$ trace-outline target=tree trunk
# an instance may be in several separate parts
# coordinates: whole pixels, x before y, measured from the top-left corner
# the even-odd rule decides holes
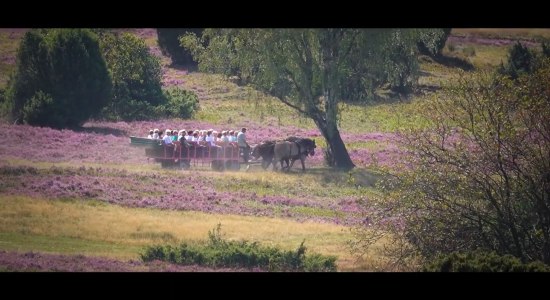
[[[328,156],[329,164],[335,168],[347,170],[351,169],[355,166],[352,161],[338,130],[337,124],[338,114],[338,98],[340,95],[338,81],[339,76],[338,63],[341,58],[339,50],[343,32],[339,29],[329,29],[324,31],[321,38],[322,66],[324,97],[325,114],[324,118],[314,118],[315,122],[325,138],[328,146]]]
[[[337,128],[335,127],[329,130],[326,123],[321,120],[314,120],[326,141],[328,147],[327,151],[329,152],[331,166],[338,169],[349,170],[355,167],[355,166],[350,157],[346,147],[343,141]]]

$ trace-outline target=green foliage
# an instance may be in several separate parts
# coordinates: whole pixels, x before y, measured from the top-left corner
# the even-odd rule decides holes
[[[154,107],[168,102],[161,88],[161,68],[160,59],[149,52],[149,49],[142,39],[130,33],[125,33],[118,35],[108,32],[104,32],[101,36],[101,47],[104,54],[107,65],[112,77],[113,89],[112,101],[102,111],[101,116],[106,119],[113,120],[142,120],[151,118]]]
[[[415,43],[418,38],[414,30],[393,30],[389,36],[384,53],[384,68],[388,83],[393,90],[402,93],[409,93],[417,83],[420,69],[418,63]]]
[[[458,253],[457,251],[447,255],[443,255],[437,258],[432,262],[423,267],[423,272],[550,272],[550,266],[546,265],[539,261],[531,262],[526,264],[521,262],[518,258],[510,255],[505,255],[501,256],[493,252],[472,251],[474,252]]]
[[[391,86],[407,93],[416,83],[419,71],[416,53],[417,30],[363,29],[206,29],[200,38],[193,34],[188,34],[180,38],[182,45],[190,51],[199,63],[199,68],[204,71],[239,77],[241,83],[247,83],[275,97],[304,116],[313,120],[325,139],[327,146],[329,166],[341,169],[349,169],[355,166],[351,160],[339,133],[338,124],[340,114],[338,104],[344,98],[356,100],[368,98],[374,94],[374,90],[384,83],[389,82]]]
[[[535,56],[534,52],[525,46],[523,46],[520,42],[516,42],[509,52],[507,61],[507,65],[501,65],[499,69],[499,73],[506,75],[513,79],[517,79],[520,75],[524,74],[531,73],[534,68],[535,60]]]
[[[354,47],[350,49],[349,64],[342,65],[342,76],[340,76],[340,82],[342,97],[346,102],[365,102],[374,100],[376,90],[386,83],[387,76],[385,71],[384,56],[381,54],[387,38],[389,30],[368,30],[357,36],[357,43],[361,47]]]
[[[431,29],[420,29],[419,36],[419,40],[417,44],[418,45],[418,49],[422,54],[432,56],[432,57],[441,56],[444,47],[446,43],[447,39],[451,32],[452,28],[435,28]],[[449,45],[449,50],[451,47]],[[451,52],[454,50],[450,50]]]
[[[208,232],[208,241],[204,244],[191,244],[183,243],[177,247],[156,245],[147,247],[140,255],[142,260],[146,262],[154,260],[159,260],[168,261],[172,263],[186,265],[195,264],[216,267],[247,268],[259,268],[271,271],[296,271],[317,272],[336,271],[336,257],[317,254],[306,256],[306,248],[303,241],[295,251],[283,251],[273,247],[262,247],[255,242],[251,243],[247,241],[229,241],[223,238],[221,231],[221,224],[218,224],[216,228]]]
[[[157,28],[158,44],[163,54],[171,58],[173,64],[186,65],[191,65],[196,64],[190,52],[186,49],[180,46],[179,37],[188,33],[193,33],[199,36],[202,34],[203,28]]]
[[[11,110],[10,115],[13,120],[21,120],[32,125],[48,126],[59,128],[79,126],[88,119],[97,115],[102,107],[109,101],[111,94],[111,82],[107,68],[99,47],[97,37],[93,32],[83,29],[44,29],[40,30],[32,30],[26,33],[21,42],[17,55],[17,62],[15,74],[9,84],[7,96]]]
[[[164,91],[165,95],[168,100],[168,102],[158,108],[161,111],[157,114],[168,117],[187,119],[192,117],[199,108],[199,103],[197,95],[194,92],[185,90],[178,88],[171,88]]]
[[[495,252],[500,255],[510,254],[526,262],[538,260],[550,264],[550,191],[547,187],[550,181],[550,128],[548,121],[550,110],[550,60],[546,59],[534,73],[521,76],[515,80],[490,73],[463,75],[444,89],[442,93],[424,102],[430,126],[424,129],[409,129],[401,131],[403,146],[409,149],[409,155],[404,157],[407,166],[381,182],[386,194],[378,204],[388,208],[370,216],[378,229],[390,233],[398,242],[392,243],[403,248],[392,251],[397,261],[404,261],[404,257],[419,256],[430,261],[439,255],[460,251],[472,251],[478,249]],[[398,216],[399,222],[382,222]]]
[[[55,111],[62,109],[62,107],[57,107],[58,103],[54,102],[50,95],[46,94],[41,91],[36,92],[32,98],[27,102],[23,108],[23,119],[27,122],[31,124],[46,124],[50,122],[55,123],[59,123],[63,120],[58,120],[58,116]]]

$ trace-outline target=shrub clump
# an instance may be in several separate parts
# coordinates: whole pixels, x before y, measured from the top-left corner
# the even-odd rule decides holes
[[[336,257],[317,254],[306,255],[306,248],[303,241],[295,251],[285,251],[272,247],[262,247],[257,242],[239,241],[229,241],[223,238],[221,234],[221,226],[219,223],[217,227],[208,233],[209,237],[206,243],[194,244],[183,243],[179,246],[163,245],[156,245],[147,247],[140,255],[142,260],[145,262],[156,260],[167,261],[174,264],[189,265],[195,264],[219,268],[225,267],[234,268],[258,268],[271,271],[295,271],[318,272],[332,272],[336,271]]]
[[[440,256],[432,262],[423,268],[423,272],[550,272],[550,266],[538,261],[527,263],[523,263],[516,257],[509,255],[500,256],[494,252],[488,252],[474,251],[462,253],[455,252],[447,255]]]

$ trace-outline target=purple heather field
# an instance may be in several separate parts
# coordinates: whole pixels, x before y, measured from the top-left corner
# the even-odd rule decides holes
[[[132,260],[126,262],[107,258],[91,257],[80,255],[63,255],[32,252],[23,253],[0,251],[0,266],[9,272],[239,272],[262,271],[258,269],[248,270],[250,269],[222,268],[212,268],[194,265],[187,266],[172,264],[160,261],[156,261],[145,263],[140,261]]]
[[[24,125],[16,125],[0,124],[0,139],[7,142],[0,144],[0,162],[12,159],[21,159],[33,162],[103,163],[110,164],[141,164],[146,163],[143,148],[130,147],[129,136],[146,136],[149,130],[154,128],[165,129],[184,129],[188,130],[213,128],[217,130],[236,129],[224,124],[212,124],[198,121],[162,120],[155,122],[148,121],[138,122],[88,122],[81,131],[63,130],[58,130],[46,127],[35,127]],[[389,133],[367,133],[355,134],[343,133],[342,137],[345,142],[375,142],[381,145],[387,145],[374,150],[362,149],[353,149],[349,150],[352,160],[360,167],[367,167],[371,165],[374,157],[378,164],[384,166],[392,166],[397,159],[403,154],[396,145],[396,135]],[[276,128],[260,124],[249,122],[247,135],[251,144],[274,138],[285,138],[292,135],[312,138],[323,141],[317,129],[307,130],[291,126]],[[308,157],[305,163],[309,166],[321,166],[323,162],[323,152],[319,148],[314,157]]]

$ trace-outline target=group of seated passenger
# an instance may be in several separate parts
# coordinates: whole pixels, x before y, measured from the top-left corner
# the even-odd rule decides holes
[[[230,130],[225,130],[221,132],[218,132],[212,129],[206,130],[192,130],[188,131],[184,129],[178,131],[174,130],[166,129],[163,137],[163,131],[159,131],[159,129],[153,129],[155,130],[150,130],[147,138],[152,139],[162,140],[165,145],[170,146],[174,146],[174,159],[176,159],[176,154],[180,151],[182,146],[196,146],[201,148],[206,147],[213,147],[217,156],[220,156],[223,151],[217,151],[217,149],[227,146],[231,143],[236,143],[238,131]]]
[[[178,131],[174,130],[166,129],[163,136],[163,132],[158,129],[149,130],[149,134],[147,138],[151,139],[155,139],[164,140],[166,144],[170,144],[170,140],[166,137],[170,136],[172,142],[179,141],[183,138],[186,142],[196,142],[200,144],[204,144],[208,143],[212,146],[217,145],[224,145],[231,142],[237,142],[237,138],[238,130],[226,130],[219,132],[215,130],[211,129],[207,130],[194,130],[187,131],[184,129]]]

